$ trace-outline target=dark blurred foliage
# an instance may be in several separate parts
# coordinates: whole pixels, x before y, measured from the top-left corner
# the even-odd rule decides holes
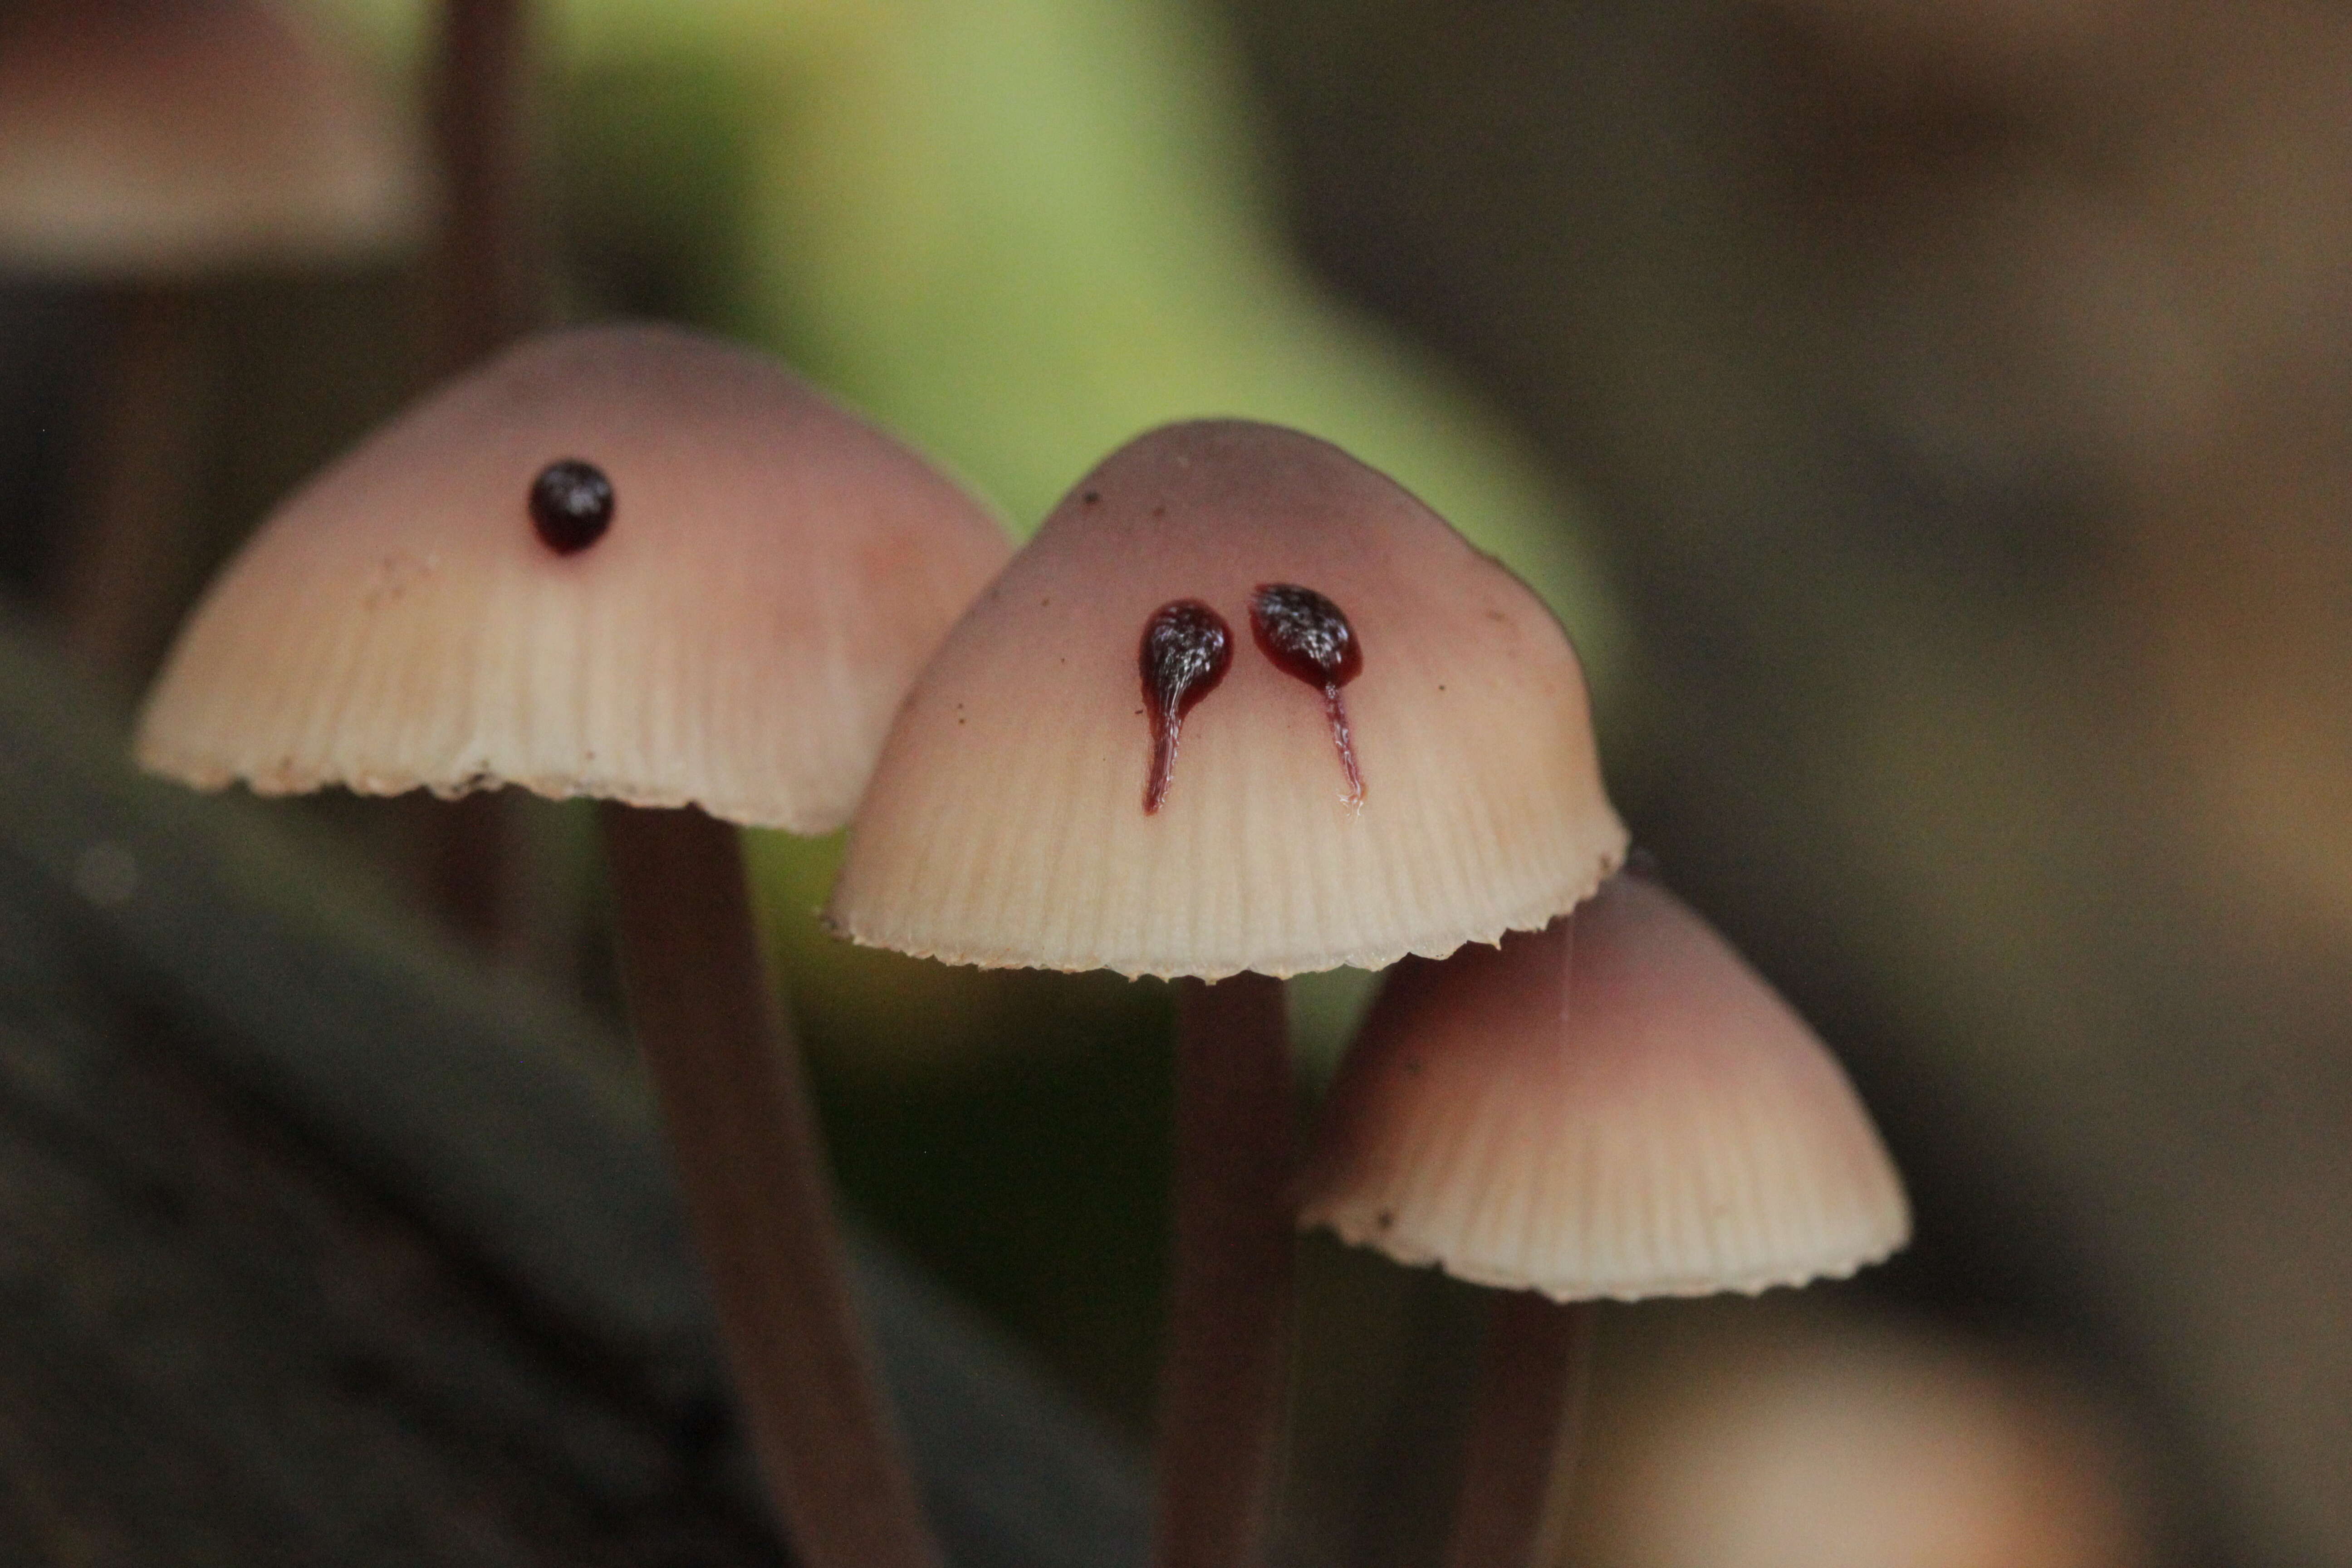
[[[62,441],[67,421],[13,418],[0,425],[0,510],[13,524],[0,532],[0,579],[18,595],[28,595],[45,576],[57,528],[49,516],[60,489],[56,476],[65,458]],[[69,358],[79,322],[69,301],[55,292],[26,288],[0,292],[0,338],[11,350],[0,362],[0,406],[20,410],[54,397],[54,388],[70,380]]]
[[[842,1179],[868,1215],[904,1240],[971,1298],[1008,1321],[1053,1326],[1039,1346],[1047,1363],[1133,1423],[1149,1408],[1158,1323],[1151,1310],[1164,1269],[1164,1237],[1151,1215],[1169,1164],[1171,1008],[1162,987],[1110,979],[1023,975],[990,976],[994,1027],[983,1026],[967,1047],[981,1058],[919,1075],[878,1077],[842,1069],[855,1047],[835,1025],[820,1084]]]

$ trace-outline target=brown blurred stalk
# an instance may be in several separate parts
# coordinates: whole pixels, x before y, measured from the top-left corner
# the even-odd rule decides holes
[[[62,564],[57,596],[62,638],[72,658],[89,672],[129,685],[142,679],[160,650],[189,565],[185,523],[195,504],[195,475],[201,457],[202,353],[199,308],[185,288],[168,283],[133,283],[116,286],[105,296],[107,336],[82,471],[86,489],[76,537]]]
[[[442,174],[444,207],[436,265],[438,369],[443,375],[462,370],[541,321],[545,312],[548,268],[532,173],[531,101],[534,56],[529,0],[446,0],[443,9],[436,136]]]
[[[1447,1559],[1450,1568],[1532,1568],[1557,1561],[1562,1531],[1562,1513],[1588,1375],[1594,1310],[1591,1303],[1558,1303],[1529,1290],[1501,1292],[1491,1306],[1469,1429],[1462,1490]]]
[[[435,132],[443,185],[442,216],[433,264],[436,379],[459,373],[542,321],[549,293],[547,259],[534,193],[530,127],[534,55],[530,0],[445,0]],[[523,851],[516,803],[492,791],[425,805],[417,859],[428,900],[451,926],[489,951],[510,956],[533,944],[520,931],[515,865]]]
[[[1153,1559],[1160,1568],[1249,1568],[1263,1561],[1276,1480],[1294,1280],[1295,1108],[1282,981],[1246,972],[1212,984],[1192,979],[1178,982],[1174,1228],[1169,1324],[1160,1392],[1160,1490]]]

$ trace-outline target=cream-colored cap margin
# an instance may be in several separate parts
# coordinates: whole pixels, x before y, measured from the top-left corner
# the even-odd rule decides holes
[[[579,329],[527,342],[440,392],[362,445],[283,505],[215,583],[184,630],[143,712],[137,750],[143,765],[206,788],[241,780],[266,795],[341,784],[366,794],[516,784],[550,796],[593,795],[648,805],[696,805],[733,821],[817,834],[846,820],[904,689],[960,612],[1011,552],[1004,532],[974,501],[890,438],[831,405],[770,359],[667,328]],[[594,463],[613,482],[615,517],[604,539],[574,555],[558,555],[536,536],[527,500],[541,468],[565,458]]]
[[[957,963],[1205,977],[1379,965],[1541,925],[1590,893],[1622,854],[1624,834],[1601,789],[1581,671],[1560,626],[1530,592],[1402,489],[1326,443],[1275,426],[1225,420],[1166,426],[1131,442],[1080,482],[951,635],[907,700],[859,814],[828,919],[854,941]],[[1142,809],[1151,742],[1137,657],[1147,619],[1179,598],[1204,602],[1232,627],[1232,664],[1222,683],[1190,712],[1162,809]],[[1324,594],[1349,616],[1364,663],[1343,694],[1364,781],[1361,803],[1350,802],[1318,690],[1277,668],[1253,642],[1249,606],[1257,586],[1279,582]]]
[[[1846,1273],[1886,1256],[1908,1239],[1910,1216],[1899,1177],[1843,1070],[1805,1025],[1709,927],[1654,882],[1620,875],[1572,916],[1547,931],[1392,973],[1335,1086],[1310,1165],[1301,1223],[1481,1284],[1536,1289],[1560,1300],[1744,1292]]]

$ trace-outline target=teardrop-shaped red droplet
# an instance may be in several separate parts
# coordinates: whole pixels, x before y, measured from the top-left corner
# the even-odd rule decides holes
[[[1142,803],[1147,815],[1158,813],[1171,781],[1182,720],[1222,680],[1232,661],[1232,640],[1229,626],[1213,608],[1197,600],[1184,599],[1160,606],[1146,622],[1139,648],[1139,667],[1152,737],[1151,757]]]
[[[1251,616],[1255,639],[1272,664],[1322,692],[1330,731],[1348,784],[1347,799],[1352,805],[1362,803],[1364,788],[1340,689],[1362,672],[1362,648],[1346,615],[1333,601],[1313,589],[1292,584],[1259,584],[1252,598]]]

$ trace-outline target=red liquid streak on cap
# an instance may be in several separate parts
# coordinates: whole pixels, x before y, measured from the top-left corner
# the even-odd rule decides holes
[[[1221,681],[1230,665],[1232,639],[1227,623],[1204,603],[1189,599],[1171,602],[1154,612],[1145,625],[1139,654],[1139,673],[1152,734],[1152,752],[1142,805],[1147,816],[1158,813],[1171,781],[1183,717]]]
[[[1260,584],[1252,597],[1252,626],[1258,647],[1277,668],[1322,691],[1331,734],[1348,784],[1347,802],[1360,806],[1365,792],[1340,689],[1360,674],[1363,665],[1361,648],[1344,613],[1333,602],[1318,592],[1294,584]]]

